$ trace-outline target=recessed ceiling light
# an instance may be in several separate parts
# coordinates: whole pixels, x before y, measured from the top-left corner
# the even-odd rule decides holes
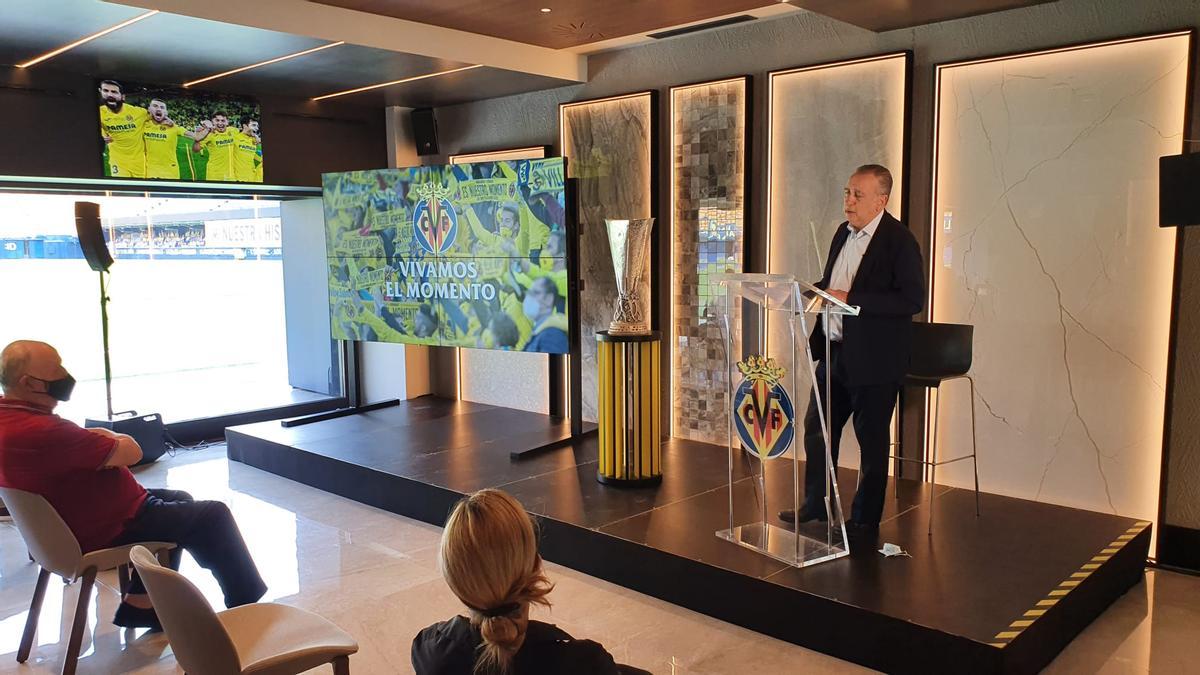
[[[115,31],[159,13],[159,10],[152,10],[87,36],[23,63],[16,65],[20,68],[25,68],[41,62]]]
[[[448,70],[435,72],[367,86],[332,93],[312,98],[313,102],[334,97],[362,92],[371,90],[439,76],[483,67],[482,63]]]
[[[195,80],[183,83],[183,87],[187,88],[194,85],[242,72],[255,68],[276,63],[342,45],[345,41],[338,41],[298,52],[282,56],[245,66],[226,71]]]
[[[550,13],[553,9],[546,7],[540,9],[540,12],[545,13]]]

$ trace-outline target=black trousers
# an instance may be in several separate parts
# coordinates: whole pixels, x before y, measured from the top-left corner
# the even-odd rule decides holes
[[[831,437],[831,455],[835,466],[838,460],[840,440],[845,423],[853,416],[855,433],[861,450],[860,468],[861,480],[852,505],[851,519],[861,524],[878,525],[882,515],[887,479],[887,462],[890,439],[890,422],[899,390],[899,383],[877,385],[851,386],[847,384],[840,343],[832,343],[829,357],[819,363],[816,370],[819,385],[823,393],[827,367],[832,363],[830,387],[830,401],[832,414]],[[824,499],[826,492],[826,472],[824,439],[821,430],[820,418],[815,398],[810,400],[804,423],[804,442],[806,455],[805,492],[804,508],[824,512]]]
[[[187,492],[164,489],[148,489],[149,495],[138,513],[112,545],[123,545],[145,541],[163,541],[177,543],[177,547],[170,552],[169,566],[178,571],[183,551],[187,550],[200,565],[212,572],[223,592],[226,606],[233,607],[256,602],[265,594],[267,588],[259,573],[228,507],[220,501],[196,501]],[[145,586],[134,571],[128,591],[134,594],[145,593]]]

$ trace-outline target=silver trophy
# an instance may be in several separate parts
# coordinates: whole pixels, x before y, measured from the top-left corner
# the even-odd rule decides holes
[[[644,287],[649,268],[650,239],[654,218],[628,220],[605,220],[616,278],[618,293],[609,333],[616,335],[641,335],[650,333],[648,290]]]

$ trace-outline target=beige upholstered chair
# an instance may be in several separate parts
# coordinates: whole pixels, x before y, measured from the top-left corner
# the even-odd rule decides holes
[[[358,650],[357,642],[348,634],[326,619],[300,608],[274,603],[260,603],[241,606],[217,613],[194,585],[178,573],[161,566],[149,550],[142,547],[134,547],[129,556],[147,589],[179,665],[190,675],[291,675],[331,663],[335,675],[349,675],[349,656]]]
[[[83,554],[76,538],[54,508],[40,495],[10,488],[0,488],[0,497],[8,507],[17,528],[29,549],[31,557],[41,567],[17,657],[17,662],[24,663],[29,656],[48,580],[52,573],[59,575],[69,582],[81,580],[78,599],[62,670],[63,675],[72,675],[75,671],[80,647],[87,619],[87,610],[97,573],[117,568],[122,592],[125,590],[128,579],[129,552],[133,545],[108,548]],[[162,553],[173,548],[175,544],[164,542],[143,542],[146,550]]]

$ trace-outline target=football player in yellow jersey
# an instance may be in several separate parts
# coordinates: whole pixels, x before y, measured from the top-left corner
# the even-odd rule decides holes
[[[247,156],[243,146],[249,146],[252,155],[256,149],[257,139],[247,133],[248,127],[240,131],[229,127],[228,117],[222,110],[213,114],[211,130],[206,127],[194,140],[192,148],[193,152],[200,152],[202,148],[208,150],[209,155],[206,172],[206,181],[229,181],[250,180],[253,174],[253,157]]]
[[[207,149],[209,155],[206,170],[206,181],[235,181],[235,174],[233,166],[233,154],[235,150],[235,139],[233,130],[228,128],[228,116],[222,111],[216,111],[212,118],[212,128],[205,127],[193,141],[192,152],[199,152],[203,149]]]
[[[182,127],[177,125],[169,118],[165,102],[156,99],[151,101],[147,109],[150,117],[143,131],[146,159],[146,177],[151,178],[177,180],[181,178],[178,155],[180,137],[193,138],[193,134]]]
[[[99,93],[103,103],[99,108],[100,121],[102,138],[107,147],[108,159],[105,169],[105,176],[121,178],[146,178],[146,161],[143,130],[149,116],[146,109],[125,103],[125,97],[120,84],[112,80],[105,80],[100,83]]]
[[[261,182],[261,177],[257,173],[255,163],[259,158],[259,137],[253,132],[256,121],[244,125],[240,131],[235,131],[235,150],[233,157],[235,180],[239,182]]]
[[[254,182],[263,183],[264,167],[264,162],[259,123],[257,120],[251,120],[248,125],[250,134],[258,139],[256,156],[254,167],[255,173]]]

